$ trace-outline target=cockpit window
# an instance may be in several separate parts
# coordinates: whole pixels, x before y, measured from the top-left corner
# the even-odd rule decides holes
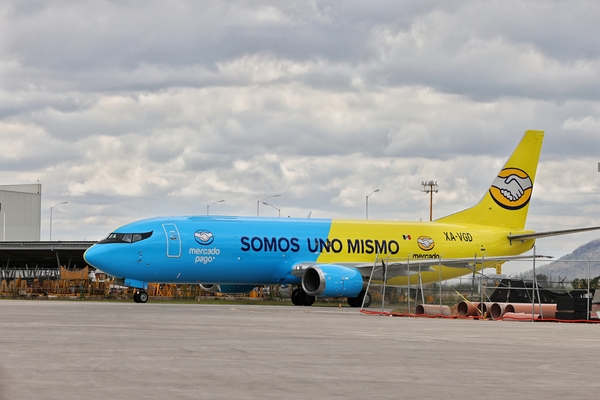
[[[148,238],[152,235],[153,231],[143,233],[111,233],[104,239],[98,242],[99,244],[106,243],[131,243],[140,241]]]

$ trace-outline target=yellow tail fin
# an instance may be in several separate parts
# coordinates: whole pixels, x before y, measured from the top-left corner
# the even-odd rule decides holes
[[[524,228],[525,224],[537,169],[538,162],[543,140],[544,131],[528,130],[500,172],[494,180],[488,191],[477,205],[467,209],[436,220],[438,222],[459,224],[464,223],[507,227],[514,228]]]

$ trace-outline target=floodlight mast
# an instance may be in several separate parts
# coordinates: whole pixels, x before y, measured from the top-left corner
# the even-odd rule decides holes
[[[437,193],[438,191],[438,186],[437,181],[430,180],[432,181],[422,181],[421,191],[425,193],[429,193],[430,195],[430,221],[432,221],[432,206],[433,192]]]

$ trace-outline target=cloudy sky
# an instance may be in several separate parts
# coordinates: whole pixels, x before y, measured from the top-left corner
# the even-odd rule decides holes
[[[224,199],[210,208],[211,214],[256,215],[258,200],[278,193],[282,196],[268,200],[274,207],[261,205],[260,215],[302,217],[365,218],[365,195],[379,188],[369,199],[369,219],[428,220],[429,197],[420,191],[422,180],[436,180],[440,186],[433,205],[434,219],[477,203],[527,128],[547,131],[528,221],[528,229],[548,230],[600,225],[600,26],[598,1],[292,1],[1,1],[0,5],[0,184],[42,183],[42,239],[48,239],[50,206],[68,200],[53,212],[53,240],[98,240],[117,227],[137,219],[160,215],[205,214],[207,204]],[[599,236],[599,232],[538,241],[538,253],[560,256]]]

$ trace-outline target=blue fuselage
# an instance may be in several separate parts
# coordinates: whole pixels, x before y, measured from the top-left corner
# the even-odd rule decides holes
[[[321,251],[311,251],[319,248],[319,241],[327,238],[332,220],[304,219],[281,219],[205,216],[188,217],[171,217],[147,219],[126,225],[116,230],[112,235],[118,236],[118,240],[103,240],[86,251],[85,258],[88,263],[98,269],[118,278],[132,278],[140,281],[170,283],[197,283],[264,284],[285,283],[298,284],[301,280],[290,273],[294,263],[316,261]],[[142,235],[148,236],[141,240]]]

